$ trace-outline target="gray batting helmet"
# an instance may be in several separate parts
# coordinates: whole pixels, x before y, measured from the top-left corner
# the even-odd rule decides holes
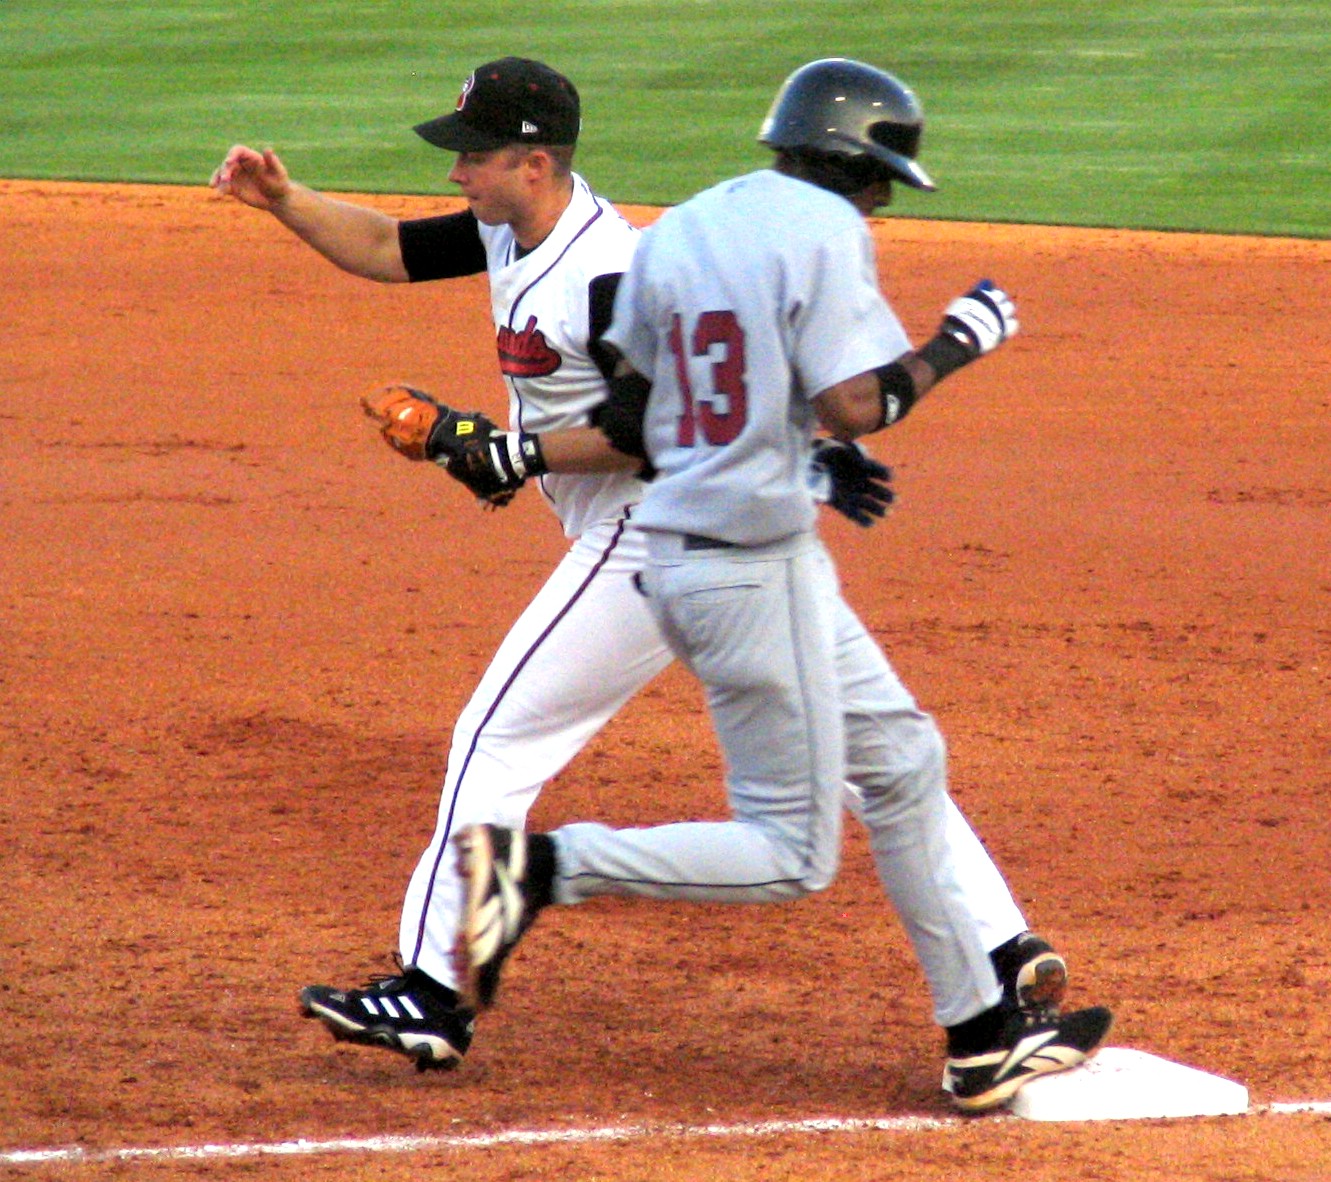
[[[760,130],[758,140],[771,148],[795,151],[802,149],[854,158],[871,158],[884,165],[889,175],[917,189],[934,190],[935,185],[916,159],[923,126],[923,109],[913,92],[891,74],[863,63],[843,58],[828,58],[806,64],[789,76],[779,91]]]

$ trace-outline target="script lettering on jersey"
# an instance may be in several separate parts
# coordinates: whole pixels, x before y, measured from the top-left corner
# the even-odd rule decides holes
[[[682,317],[677,313],[672,318],[669,343],[673,355],[682,405],[678,423],[677,443],[683,447],[696,447],[700,436],[706,443],[716,446],[728,444],[739,436],[747,419],[745,335],[734,313],[727,310],[705,311],[698,317],[687,349]],[[689,357],[711,357],[710,390],[695,389],[689,370]]]
[[[562,355],[548,343],[544,334],[537,326],[537,318],[533,314],[520,332],[503,325],[497,332],[497,347],[501,372],[510,377],[541,377],[554,373],[562,363]]]

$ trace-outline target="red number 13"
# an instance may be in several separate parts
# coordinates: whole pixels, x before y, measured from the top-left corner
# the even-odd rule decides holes
[[[699,434],[708,445],[725,445],[736,439],[745,425],[747,413],[744,333],[732,311],[707,311],[700,315],[692,333],[689,351],[685,349],[683,320],[677,312],[672,318],[669,344],[674,357],[682,404],[679,420],[677,442],[680,447],[697,446]],[[723,352],[711,365],[711,390],[694,393],[687,366],[690,357],[705,357],[718,345]]]

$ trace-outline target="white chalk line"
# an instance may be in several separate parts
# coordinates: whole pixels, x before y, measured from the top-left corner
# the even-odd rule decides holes
[[[695,1126],[638,1124],[552,1130],[507,1130],[494,1133],[459,1135],[384,1136],[317,1141],[302,1139],[284,1142],[90,1150],[79,1148],[15,1151],[0,1153],[0,1164],[89,1163],[141,1160],[226,1159],[259,1156],[296,1156],[346,1152],[379,1153],[406,1153],[443,1150],[469,1150],[508,1146],[534,1146],[642,1140],[652,1138],[756,1137],[796,1133],[845,1132],[904,1132],[941,1129],[961,1125],[961,1118],[903,1117],[873,1119],[825,1118]]]
[[[0,1165],[48,1164],[53,1163],[82,1164],[139,1161],[233,1159],[252,1157],[291,1157],[341,1153],[411,1153],[446,1150],[472,1150],[508,1146],[538,1147],[543,1145],[631,1141],[655,1138],[687,1139],[735,1137],[748,1138],[787,1134],[936,1131],[974,1125],[974,1118],[904,1116],[887,1118],[819,1118],[695,1126],[638,1124],[552,1130],[513,1130],[469,1135],[390,1135],[317,1141],[302,1139],[280,1142],[215,1144],[110,1149],[58,1148],[0,1152]],[[1248,1113],[1331,1115],[1331,1101],[1271,1103],[1251,1108]],[[987,1122],[1018,1119],[1007,1115],[982,1118]]]

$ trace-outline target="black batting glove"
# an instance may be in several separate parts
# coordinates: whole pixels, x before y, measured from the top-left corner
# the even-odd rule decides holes
[[[876,460],[855,443],[822,438],[814,440],[810,476],[811,485],[816,500],[827,504],[857,525],[867,528],[886,515],[896,496],[889,484],[892,478],[891,470]]]

